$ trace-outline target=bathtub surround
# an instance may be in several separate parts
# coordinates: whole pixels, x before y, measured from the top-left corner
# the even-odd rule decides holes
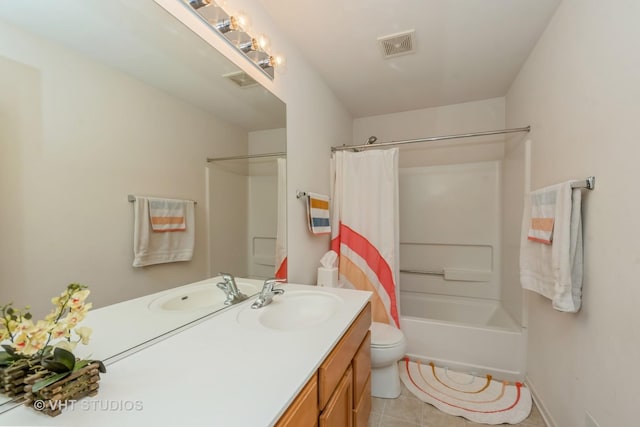
[[[420,360],[425,363],[431,362],[464,372],[484,372],[500,379],[511,381],[522,381],[525,374],[525,359],[526,331],[509,316],[503,306],[497,301],[472,298],[433,295],[403,292],[400,300],[402,329],[407,339],[407,355],[413,360]]]
[[[341,151],[333,153],[331,161],[332,179],[332,234],[331,249],[339,255],[338,271],[340,280],[345,287],[373,292],[372,303],[374,322],[385,323],[400,327],[397,299],[399,295],[397,286],[399,274],[398,217],[398,148],[386,150],[372,150],[365,152],[351,152]]]

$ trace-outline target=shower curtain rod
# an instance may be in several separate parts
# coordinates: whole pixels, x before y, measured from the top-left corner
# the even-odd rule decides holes
[[[426,138],[413,139],[397,141],[386,142],[348,146],[344,145],[331,147],[331,152],[355,149],[367,149],[399,145],[423,142],[431,142],[445,140],[484,136],[520,132],[529,132],[531,128],[530,126],[526,126],[526,127],[498,130],[470,133],[450,135],[430,137]]]
[[[286,157],[286,152],[279,152],[275,153],[259,154],[233,156],[227,157],[207,158],[207,162],[223,161],[228,160],[232,160],[251,159],[255,158],[278,157]]]

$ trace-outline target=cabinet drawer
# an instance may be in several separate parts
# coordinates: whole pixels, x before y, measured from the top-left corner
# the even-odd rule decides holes
[[[314,375],[301,391],[296,398],[276,424],[275,427],[316,427],[318,424],[318,418],[319,412],[317,394],[318,389],[317,382],[317,375]]]
[[[367,427],[371,409],[372,402],[371,391],[371,378],[370,374],[364,385],[364,389],[360,399],[356,406],[354,407],[353,416],[353,427]]]
[[[367,335],[360,346],[353,359],[354,395],[354,408],[360,400],[363,390],[371,372],[370,331],[367,331]]]
[[[350,367],[341,379],[338,385],[329,400],[319,419],[319,427],[352,427],[353,417],[353,408],[352,404],[353,400],[352,389],[352,370]]]
[[[339,342],[322,364],[318,370],[319,408],[323,409],[326,405],[334,390],[342,378],[344,373],[350,365],[354,356],[358,350],[371,325],[371,304],[368,303]]]

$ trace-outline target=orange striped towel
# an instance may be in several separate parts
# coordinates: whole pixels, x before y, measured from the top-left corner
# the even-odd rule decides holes
[[[325,234],[329,234],[331,233],[329,209],[329,196],[313,193],[308,193],[307,200],[307,210],[309,231],[316,235]]]
[[[183,200],[156,198],[149,198],[149,212],[151,228],[155,232],[173,232],[186,230],[186,206],[189,201]]]
[[[559,185],[554,185],[531,192],[531,222],[527,237],[528,240],[549,245],[551,245],[553,240],[553,235],[556,207],[556,202],[559,189]]]

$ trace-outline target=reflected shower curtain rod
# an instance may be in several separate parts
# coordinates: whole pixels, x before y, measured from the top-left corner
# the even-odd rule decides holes
[[[488,131],[470,133],[450,135],[439,136],[415,139],[368,144],[345,146],[347,145],[330,147],[332,152],[339,151],[357,149],[367,149],[400,145],[424,142],[432,142],[444,140],[456,139],[474,137],[521,132],[529,132],[531,128],[529,125],[525,127],[508,129]]]
[[[207,158],[207,162],[223,161],[228,160],[234,160],[251,159],[255,158],[278,157],[286,157],[286,152],[278,152],[276,153],[257,154],[249,155],[244,155],[225,157]]]

